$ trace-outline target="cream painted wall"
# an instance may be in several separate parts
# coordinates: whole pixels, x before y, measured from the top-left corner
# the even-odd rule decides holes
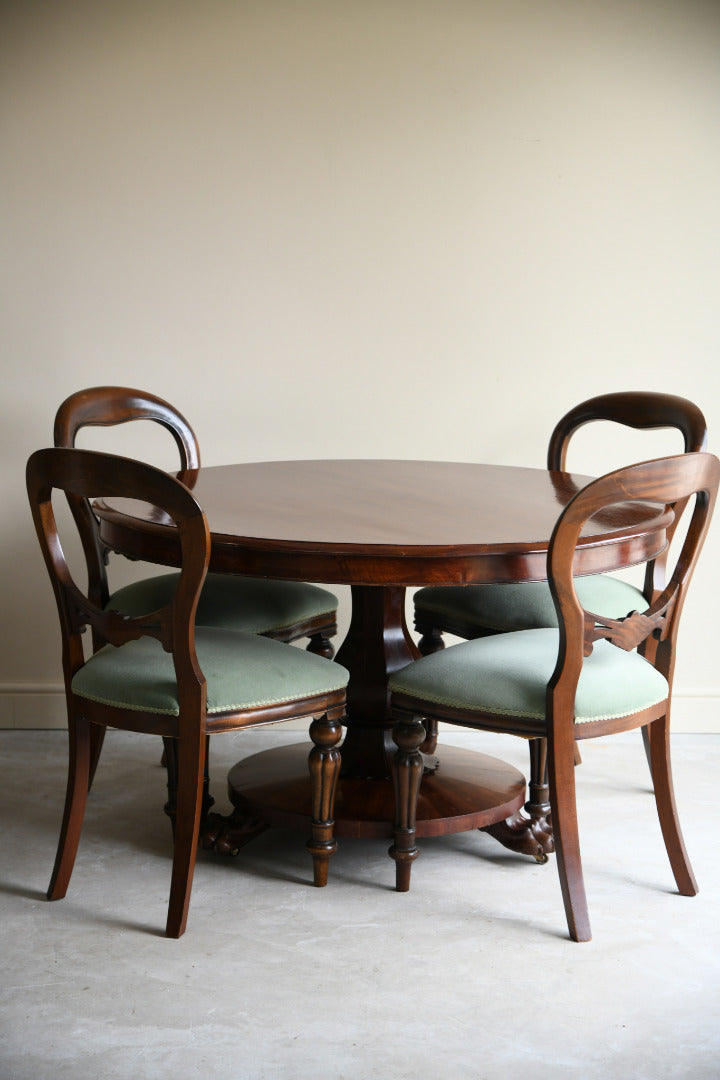
[[[720,234],[720,5],[698,0],[242,0],[52,3],[29,1],[3,4],[0,31],[3,406],[2,447],[0,725],[61,723],[56,617],[25,504],[22,467],[31,449],[50,442],[54,410],[66,393],[104,381],[143,386],[170,398],[190,416],[201,440],[205,462],[304,456],[423,456],[541,465],[553,421],[572,403],[605,390],[650,388],[686,394],[704,408],[717,450]],[[689,603],[676,683],[676,724],[686,730],[719,730],[720,681],[712,631],[720,529],[716,524]],[[667,444],[616,442],[617,462],[661,453]],[[608,458],[586,446],[581,468],[601,472]],[[141,440],[132,449],[169,465],[172,456]]]

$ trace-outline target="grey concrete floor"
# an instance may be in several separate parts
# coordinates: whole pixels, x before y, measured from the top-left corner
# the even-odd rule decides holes
[[[594,940],[581,946],[568,940],[554,859],[543,867],[503,849],[488,835],[476,832],[422,841],[409,894],[395,894],[386,841],[344,840],[331,863],[329,887],[314,890],[303,834],[277,830],[266,833],[229,861],[207,852],[199,855],[187,934],[177,942],[163,938],[171,853],[158,739],[110,732],[91,799],[75,872],[66,900],[50,904],[44,898],[56,845],[64,787],[65,733],[0,731],[4,781],[0,790],[0,1002],[0,1077],[4,1080],[190,1080],[218,1076],[247,1080],[364,1080],[368,1077],[469,1080],[714,1078],[720,1077],[720,857],[715,824],[720,736],[675,736],[675,782],[686,839],[702,891],[695,899],[677,896],[660,835],[639,733],[584,744],[578,783],[584,863]],[[213,788],[221,811],[227,806],[224,778],[229,766],[245,754],[304,735],[276,729],[215,737],[212,749]],[[525,746],[512,738],[454,732],[445,739],[507,759],[526,771]]]

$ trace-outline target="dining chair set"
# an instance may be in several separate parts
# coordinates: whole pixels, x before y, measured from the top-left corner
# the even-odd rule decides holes
[[[177,938],[185,931],[198,843],[209,807],[208,758],[210,734],[290,720],[309,721],[309,840],[314,885],[325,886],[335,845],[333,817],[350,674],[333,659],[339,600],[325,588],[300,582],[208,572],[211,553],[208,521],[192,491],[201,456],[192,427],[175,408],[155,395],[122,387],[97,387],[74,394],[61,405],[55,418],[54,445],[31,454],[27,467],[27,487],[34,523],[54,592],[60,623],[69,738],[68,783],[57,854],[48,892],[52,901],[66,895],[77,852],[86,806],[108,727],[159,735],[163,741],[174,854],[165,934]],[[546,581],[432,586],[419,589],[414,598],[419,657],[389,676],[395,810],[392,847],[397,891],[407,891],[418,850],[415,821],[425,766],[423,750],[436,739],[439,723],[523,737],[530,747],[529,793],[524,815],[552,835],[570,938],[582,942],[592,937],[580,853],[576,798],[579,741],[638,728],[642,729],[662,833],[678,892],[694,896],[697,887],[678,821],[671,774],[670,709],[679,624],[686,593],[709,527],[720,481],[720,461],[706,451],[707,425],[699,408],[683,398],[656,393],[626,392],[599,396],[574,407],[558,422],[549,441],[547,470],[566,473],[568,446],[576,430],[595,420],[641,429],[672,428],[682,435],[684,452],[620,468],[586,484],[561,508],[547,548]],[[99,500],[139,500],[155,508],[159,528],[175,527],[178,571],[155,574],[113,591],[95,510]],[[641,587],[611,574],[575,576],[576,550],[590,520],[611,519],[617,505],[648,504],[665,508],[664,544],[647,559]],[[157,422],[176,441],[180,468],[175,476],[131,458],[76,447],[78,433],[87,426],[106,427],[142,420]],[[52,500],[65,497],[81,542],[87,578],[80,585],[73,575],[60,540],[64,526]],[[637,562],[629,536],[625,564]],[[442,634],[465,640],[447,646]],[[307,650],[289,647],[307,637]],[[547,845],[535,857],[546,861]]]

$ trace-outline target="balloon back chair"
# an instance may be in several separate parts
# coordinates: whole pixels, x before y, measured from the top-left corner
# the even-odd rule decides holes
[[[493,634],[559,625],[548,582],[543,581],[502,584],[489,583],[464,586],[432,586],[418,590],[414,597],[414,626],[421,636],[418,645],[421,654],[428,655],[444,647],[443,632],[469,640]],[[574,434],[587,424],[603,421],[638,430],[675,429],[682,435],[685,453],[705,450],[707,442],[707,424],[701,411],[693,402],[681,397],[654,392],[617,392],[594,397],[575,406],[558,421],[550,437],[547,454],[547,469],[566,472],[568,451]],[[576,586],[581,602],[590,609],[606,617],[619,618],[650,601],[664,586],[666,552],[647,566],[643,589],[611,574],[591,575],[578,579]],[[546,746],[531,740],[529,798],[527,808],[538,840],[537,859],[542,862],[553,846],[545,829],[547,810]],[[437,732],[432,725],[427,749],[431,750]],[[576,747],[576,763],[580,762],[580,753]],[[649,758],[649,747],[645,737],[645,748]]]
[[[27,462],[27,489],[35,526],[55,594],[60,621],[70,749],[66,800],[57,855],[48,893],[51,900],[66,894],[77,851],[90,781],[92,727],[111,727],[156,734],[177,747],[177,798],[172,875],[166,931],[168,937],[179,937],[185,930],[202,810],[202,793],[208,734],[296,718],[310,718],[312,797],[311,851],[316,885],[325,885],[329,858],[334,850],[332,815],[347,672],[337,664],[264,637],[222,627],[196,626],[195,618],[209,559],[209,533],[204,514],[189,490],[174,477],[134,460],[84,450],[52,448],[36,451]],[[102,554],[95,529],[83,512],[76,514],[90,587],[80,588],[71,573],[61,545],[52,499],[55,491],[64,493],[72,507],[89,507],[91,498],[131,497],[157,506],[177,529],[183,558],[169,599],[154,610],[133,617],[103,604],[96,585],[102,578]],[[83,647],[84,632],[91,627],[94,651]]]
[[[415,844],[415,815],[422,768],[421,746],[428,720],[547,740],[551,818],[562,892],[570,935],[576,941],[590,940],[591,933],[581,864],[575,794],[574,745],[580,740],[641,727],[648,728],[652,777],[658,814],[669,859],[680,894],[695,895],[697,888],[678,823],[671,774],[669,733],[670,705],[678,625],[688,585],[708,528],[717,495],[720,461],[708,453],[693,453],[647,462],[612,472],[583,488],[564,509],[553,532],[548,553],[548,579],[558,624],[556,628],[535,628],[473,639],[422,658],[391,676],[392,705],[397,721],[393,734],[398,747],[394,771],[397,799],[396,835],[390,853],[396,861],[396,887],[402,892],[409,887],[410,869],[417,852]],[[606,507],[635,500],[682,507],[694,498],[688,529],[668,582],[653,589],[652,601],[619,619],[588,610],[573,577],[573,555],[584,523]]]
[[[308,650],[332,659],[334,652],[330,639],[337,633],[337,597],[327,590],[308,584],[208,573],[198,607],[196,623],[262,634],[286,643],[309,636]],[[192,487],[192,473],[200,467],[200,449],[192,428],[183,415],[166,401],[147,392],[118,386],[102,386],[79,391],[66,399],[57,411],[54,427],[54,446],[74,447],[79,431],[87,426],[108,427],[139,420],[150,420],[164,427],[173,438],[179,452],[181,469],[178,477]],[[167,602],[174,588],[174,575],[160,575],[126,586],[110,595],[104,562],[98,569],[98,580],[92,584],[94,593],[102,604],[111,599],[116,609],[130,615],[139,615]]]
[[[469,639],[495,633],[559,625],[547,582],[522,582],[515,584],[482,584],[466,586],[431,586],[418,590],[414,598],[414,626],[422,636],[419,643],[421,654],[426,655],[443,647],[442,632]],[[552,432],[547,451],[547,470],[566,471],[568,451],[573,434],[589,423],[605,420],[636,429],[677,429],[683,437],[685,453],[705,450],[707,442],[707,426],[703,414],[695,404],[681,397],[651,392],[619,392],[594,397],[576,406],[561,418]],[[591,609],[610,617],[620,617],[662,587],[665,559],[664,555],[649,565],[644,591],[612,575],[590,575],[578,581],[578,593]]]
[[[310,584],[210,573],[206,577],[196,614],[196,624],[256,633],[287,643],[309,636],[308,650],[331,659],[335,653],[330,639],[337,633],[337,597],[326,589]],[[75,447],[78,434],[85,427],[109,427],[139,420],[152,421],[166,429],[175,441],[180,459],[178,478],[191,487],[194,474],[200,465],[200,449],[194,432],[186,418],[168,402],[148,392],[119,386],[100,386],[79,391],[68,397],[57,410],[54,426],[54,445],[60,447]],[[177,584],[176,573],[155,575],[110,592],[106,567],[109,552],[104,550],[104,558],[93,563],[89,594],[99,606],[109,605],[126,615],[139,616],[169,603]],[[72,506],[74,515],[83,517],[86,528],[95,528],[95,520],[87,504],[75,499]],[[165,754],[163,759],[168,767],[168,814],[174,814],[174,764]],[[93,733],[92,779],[101,752],[104,728],[96,728]],[[213,802],[206,793],[206,807]]]

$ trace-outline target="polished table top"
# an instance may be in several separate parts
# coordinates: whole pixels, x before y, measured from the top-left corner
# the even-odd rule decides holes
[[[206,467],[184,476],[206,514],[212,535],[211,569],[313,581],[418,585],[432,582],[505,581],[544,578],[547,544],[560,510],[590,478],[566,473],[499,465],[405,460],[347,460],[268,462]],[[597,572],[641,561],[662,548],[667,517],[664,508],[621,505],[589,521],[578,555],[577,573]],[[173,540],[156,509],[115,499],[111,508],[100,512],[103,539],[120,552],[173,564]]]
[[[350,671],[342,774],[335,801],[336,835],[391,835],[393,811],[389,761],[393,751],[387,686],[389,675],[419,655],[405,622],[405,585],[544,579],[548,542],[560,511],[590,478],[565,473],[497,465],[403,460],[326,460],[253,463],[202,468],[182,476],[206,514],[212,538],[210,567],[213,571],[352,585],[352,615],[349,630],[336,659]],[[418,835],[435,835],[472,828],[492,828],[504,844],[534,853],[539,842],[524,823],[503,824],[524,803],[525,777],[496,759],[443,747],[440,769],[433,757],[422,785],[418,814]],[[309,787],[305,748],[292,746],[243,759],[230,774],[229,788],[239,819],[226,824],[228,849],[245,841],[247,818],[306,827],[309,810]],[[577,573],[605,571],[651,558],[663,549],[670,516],[662,506],[620,505],[588,522],[576,562]],[[177,564],[179,551],[174,531],[153,507],[113,499],[111,507],[96,504],[103,542],[126,555],[169,565]]]

